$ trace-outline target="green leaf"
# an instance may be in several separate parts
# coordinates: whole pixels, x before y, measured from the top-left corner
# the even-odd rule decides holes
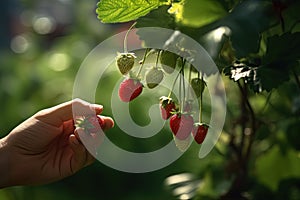
[[[255,167],[258,180],[260,182],[267,186],[275,192],[278,187],[278,185],[281,180],[292,177],[300,178],[300,172],[299,168],[300,164],[300,160],[298,157],[297,152],[291,149],[288,149],[285,154],[282,154],[278,146],[274,146],[271,150],[257,158],[256,161]]]
[[[167,12],[169,8],[169,6],[160,6],[160,7],[150,12],[145,16],[139,18],[137,21],[136,27],[138,28],[143,27],[158,27],[170,29],[174,29],[175,25],[174,17]],[[138,29],[137,34],[138,34],[140,39],[144,41],[144,46],[148,47],[151,46],[159,46],[167,41],[171,35],[167,33],[161,33],[161,35],[165,35],[165,37],[153,37],[158,33],[154,30],[150,29],[145,30],[143,29]]]
[[[219,1],[215,0],[185,0],[180,3],[176,4],[173,4],[172,8],[170,9],[174,12],[177,22],[178,22],[184,25],[192,27],[200,27],[206,25],[215,21],[223,17],[228,13],[220,3]]]
[[[166,0],[102,0],[98,2],[96,12],[98,15],[98,19],[99,19],[104,23],[111,23],[126,22],[137,19],[138,18],[147,14],[152,10],[156,9],[160,6],[169,4],[170,3]]]
[[[277,23],[275,12],[273,12],[273,7],[271,1],[261,0],[246,0],[237,5],[233,10],[223,21],[224,25],[229,27],[232,33],[230,37],[231,37],[232,45],[235,51],[237,59],[244,58],[248,56],[248,54],[258,52],[260,44],[261,33]]]
[[[292,33],[289,32],[282,35],[276,35],[269,38],[268,37],[267,44],[267,49],[266,53],[263,58],[263,63],[268,64],[270,64],[274,62],[282,62],[299,60],[300,58],[300,32]]]
[[[298,151],[300,150],[300,143],[299,136],[300,124],[300,120],[294,120],[296,121],[291,124],[290,124],[286,131],[286,136],[287,140],[292,148],[293,148]]]
[[[257,77],[259,77],[262,91],[263,90],[265,90],[269,92],[274,88],[276,88],[284,82],[289,80],[289,71],[287,70],[279,69],[275,67],[261,66],[263,67],[258,68],[257,73]],[[285,65],[285,68],[288,68],[288,64],[289,66],[288,62],[286,67]]]
[[[274,88],[279,87],[284,82],[289,80],[290,69],[294,67],[296,63],[294,62],[274,62],[270,64],[264,65],[259,65],[259,63],[254,63],[246,61],[242,62],[237,61],[232,65],[223,69],[224,74],[228,76],[235,81],[237,81],[242,78],[253,91],[257,93],[261,92],[265,90],[269,92]]]
[[[136,27],[140,28],[141,27],[159,27],[163,28],[174,29],[175,27],[175,21],[173,15],[170,15],[168,12],[169,6],[165,5],[163,5],[156,9],[151,11],[146,15],[137,19],[137,22]]]

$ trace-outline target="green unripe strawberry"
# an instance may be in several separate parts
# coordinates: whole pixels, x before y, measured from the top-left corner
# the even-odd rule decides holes
[[[199,78],[193,78],[191,81],[191,87],[192,87],[194,91],[196,96],[199,97],[200,97],[200,96],[203,92],[206,85],[206,82],[203,80]]]
[[[153,68],[150,69],[147,73],[145,79],[146,79],[146,83],[148,87],[149,88],[151,89],[156,87],[156,86],[160,84],[160,83],[163,79],[164,75],[163,71],[159,69],[153,67]]]
[[[116,56],[116,61],[119,71],[124,75],[125,75],[131,70],[134,65],[134,61],[136,57],[134,54],[135,53],[119,53],[117,57]]]
[[[173,73],[175,69],[178,56],[174,53],[169,51],[163,51],[160,56],[160,61],[162,65],[163,70],[167,73],[169,74]]]

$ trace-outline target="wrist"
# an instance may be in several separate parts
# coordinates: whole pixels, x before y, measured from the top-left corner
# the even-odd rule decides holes
[[[0,178],[0,189],[6,187],[11,186],[10,169],[10,158],[9,154],[8,146],[6,142],[6,137],[1,139],[0,140]]]

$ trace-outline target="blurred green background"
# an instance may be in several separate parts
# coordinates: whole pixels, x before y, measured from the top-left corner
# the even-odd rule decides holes
[[[0,15],[0,103],[1,107],[0,124],[0,137],[5,136],[18,124],[39,110],[71,99],[74,79],[81,64],[90,51],[103,40],[128,28],[128,24],[102,24],[96,17],[95,10],[97,1],[91,0],[82,1],[78,0],[1,0],[0,5],[2,11]],[[55,183],[39,186],[21,186],[8,188],[0,190],[0,200],[42,200],[101,199],[148,200],[183,199],[190,199],[196,191],[198,195],[194,199],[216,199],[228,190],[232,182],[232,174],[237,168],[238,164],[232,156],[229,145],[232,128],[242,129],[238,126],[234,126],[241,113],[239,90],[236,84],[224,77],[226,87],[228,110],[225,127],[217,146],[208,156],[200,160],[198,154],[199,146],[194,143],[182,157],[170,165],[158,171],[142,174],[131,174],[117,171],[98,162],[82,170],[73,176]],[[253,150],[253,157],[249,163],[248,169],[250,178],[244,196],[250,199],[300,199],[300,189],[299,116],[299,90],[294,81],[290,80],[282,85],[271,94],[264,92],[259,94],[249,93],[249,100],[260,119],[268,122],[259,127]],[[133,150],[148,150],[157,148],[172,138],[169,131],[164,135],[145,141],[134,141],[122,134],[120,128],[116,127],[107,132],[108,137],[124,146],[134,146]],[[116,71],[106,78],[109,84],[96,94],[96,102],[101,103],[109,102],[109,97],[103,97],[103,94],[109,94],[115,80],[121,77]],[[137,122],[142,124],[149,119],[144,117],[147,110],[140,112],[140,106],[144,104],[138,101],[132,108],[132,113]],[[180,182],[171,187],[166,185],[166,178],[173,174],[187,173],[176,179]],[[107,106],[102,114],[111,116],[111,109]],[[191,196],[183,195],[185,191],[191,191]]]

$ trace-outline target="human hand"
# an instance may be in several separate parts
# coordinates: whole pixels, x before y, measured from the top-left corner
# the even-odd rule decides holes
[[[103,109],[102,105],[90,104],[81,100],[77,99],[47,109],[41,110],[18,126],[9,134],[4,138],[0,140],[0,173],[2,181],[0,179],[0,188],[15,185],[23,185],[42,184],[52,182],[63,178],[73,174],[82,168],[92,163],[94,159],[81,142],[78,135],[79,131],[74,127],[73,109],[75,108],[84,114],[95,114],[99,115]],[[100,116],[104,119],[104,131],[114,126],[113,120],[109,117]]]

